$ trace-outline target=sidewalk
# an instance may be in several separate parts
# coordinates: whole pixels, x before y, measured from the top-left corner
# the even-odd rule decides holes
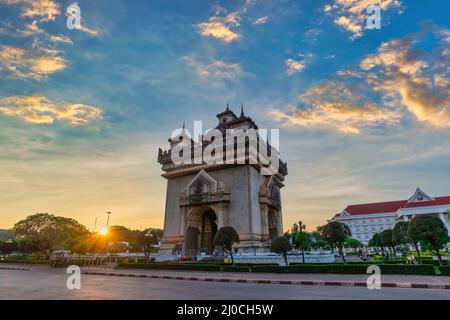
[[[180,280],[221,282],[252,283],[277,284],[302,285],[348,286],[355,286],[366,287],[369,275],[357,274],[359,275],[333,274],[285,274],[263,273],[212,272],[196,271],[155,270],[147,269],[112,269],[102,268],[83,267],[81,273],[95,275],[104,275],[128,277],[135,277],[165,279]],[[440,289],[445,289],[450,290],[450,277],[446,276],[395,275],[381,275],[382,287],[403,288]]]

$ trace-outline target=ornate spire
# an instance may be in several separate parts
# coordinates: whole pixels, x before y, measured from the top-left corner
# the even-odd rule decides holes
[[[227,99],[226,110],[227,111],[229,111],[229,103]]]
[[[182,129],[185,130],[185,120],[183,120],[183,124]]]
[[[241,103],[241,115],[239,116],[244,117],[245,115],[244,114],[243,103]]]

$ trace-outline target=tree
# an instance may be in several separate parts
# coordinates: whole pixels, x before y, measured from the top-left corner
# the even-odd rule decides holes
[[[37,241],[33,239],[25,237],[20,238],[22,239],[17,240],[17,243],[18,251],[20,251],[24,257],[25,256],[29,253],[39,251],[39,247]]]
[[[362,243],[359,240],[349,237],[346,240],[346,246],[347,244],[350,248],[355,249],[362,247]]]
[[[383,246],[381,244],[380,236],[381,238],[381,233],[375,233],[372,237],[370,241],[369,239],[368,246],[373,247],[379,247]]]
[[[291,250],[291,245],[289,241],[286,237],[282,236],[275,239],[273,241],[271,245],[271,251],[276,253],[278,254],[282,254],[285,262],[285,265],[288,266],[287,256],[287,252]]]
[[[8,256],[17,249],[17,243],[11,240],[6,240],[8,241],[0,241],[0,253],[4,255],[8,255]]]
[[[228,226],[229,227],[223,227],[219,229],[214,237],[213,242],[215,246],[218,246],[222,248],[223,252],[230,254],[232,264],[234,264],[233,249],[233,247],[232,249],[234,243],[239,243],[239,236],[236,230],[232,227]]]
[[[314,231],[310,233],[310,235],[311,247],[315,249],[323,248],[328,246],[328,244],[322,236],[318,231]]]
[[[414,247],[414,248],[417,253],[419,262],[421,257],[420,256],[419,243],[418,241],[414,241],[409,237],[408,232],[409,227],[410,223],[409,221],[400,221],[395,224],[395,225],[393,229],[393,238],[395,242],[399,244],[408,245],[408,244]]]
[[[382,246],[392,248],[394,255],[396,254],[395,248],[396,244],[394,241],[393,234],[393,230],[391,229],[386,229],[382,231],[380,235],[380,241]]]
[[[345,255],[344,257],[343,247],[347,238],[351,236],[351,232],[349,228],[346,224],[336,221],[331,221],[324,227],[323,232],[324,237],[335,246],[337,247],[344,263],[346,262]]]
[[[36,241],[40,251],[42,251],[48,260],[49,255],[49,251],[53,249],[57,246],[63,246],[64,242],[68,242],[72,239],[78,239],[89,234],[88,230],[83,225],[79,224],[76,220],[69,218],[55,216],[47,213],[37,213],[26,218],[16,223],[14,227],[17,239],[27,238]]]
[[[399,244],[408,244],[410,241],[408,234],[409,222],[407,221],[400,221],[395,224],[395,225],[392,231],[392,236],[394,241]]]
[[[444,265],[441,257],[440,250],[447,235],[447,230],[444,224],[439,217],[432,216],[417,216],[411,220],[410,225],[408,231],[408,236],[415,241],[419,241],[421,240],[428,241],[431,247],[435,251],[439,261],[440,265]]]

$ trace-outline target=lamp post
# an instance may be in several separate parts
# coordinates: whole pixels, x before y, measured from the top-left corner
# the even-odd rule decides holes
[[[109,221],[111,213],[111,212],[108,211],[107,214],[107,222],[106,227],[108,230],[109,225]]]
[[[111,213],[111,212],[108,211],[107,214],[107,218],[106,231],[106,235],[108,235],[109,229],[109,221]],[[108,239],[106,239],[107,243],[107,254],[109,257],[109,243]]]
[[[153,234],[149,229],[145,235],[144,234],[145,238],[145,243],[144,247],[145,259],[147,263],[149,260],[149,254],[150,256],[149,248],[150,244],[151,246],[151,241],[153,237]]]

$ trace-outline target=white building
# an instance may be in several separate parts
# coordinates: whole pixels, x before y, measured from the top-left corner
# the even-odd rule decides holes
[[[351,205],[347,206],[341,213],[335,215],[331,220],[339,221],[348,225],[354,238],[365,244],[372,238],[374,234],[384,230],[393,228],[396,222],[410,220],[418,215],[436,215],[443,221],[450,235],[450,224],[448,211],[450,211],[450,196],[436,197],[431,197],[421,190],[418,187],[414,194],[407,200],[403,200],[363,204]]]

